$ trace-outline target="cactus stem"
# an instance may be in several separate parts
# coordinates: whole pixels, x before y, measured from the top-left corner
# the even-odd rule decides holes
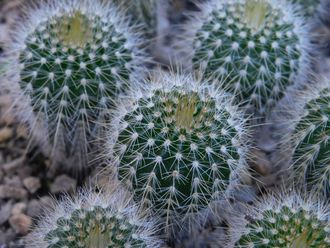
[[[253,30],[256,34],[259,30],[261,30],[264,25],[266,20],[269,7],[269,4],[264,0],[250,0],[246,3],[245,10],[245,21],[249,28]]]

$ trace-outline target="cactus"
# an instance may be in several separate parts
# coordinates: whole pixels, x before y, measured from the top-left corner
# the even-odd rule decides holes
[[[300,17],[296,13],[293,6],[283,1],[270,0],[212,1],[201,5],[204,14],[200,19],[193,18],[192,24],[187,26],[185,36],[189,36],[193,32],[193,48],[191,55],[193,69],[201,69],[205,71],[206,77],[227,78],[226,89],[236,95],[235,103],[243,103],[249,108],[260,114],[268,113],[284,94],[287,87],[295,82],[298,76],[306,75],[309,70],[309,66],[306,46],[309,42],[304,34],[307,30]]]
[[[251,216],[249,221],[244,228],[243,235],[237,243],[236,247],[253,247],[258,248],[275,247],[308,248],[325,248],[330,246],[330,211],[329,206],[322,202],[311,199],[305,198],[295,193],[287,195],[274,195],[260,201],[257,205]]]
[[[297,174],[307,182],[309,188],[319,193],[330,196],[330,161],[329,152],[330,123],[329,119],[330,107],[330,89],[325,89],[320,93],[318,97],[308,102],[305,107],[305,112],[297,124],[293,136],[294,141],[296,146],[295,146],[293,158],[293,166],[296,170]]]
[[[14,98],[18,99],[23,119],[28,121],[33,132],[49,139],[54,152],[58,153],[65,146],[78,152],[78,158],[87,153],[88,141],[95,138],[96,133],[100,130],[99,125],[106,118],[105,113],[112,108],[119,95],[126,92],[130,80],[143,75],[143,64],[146,60],[143,49],[139,50],[135,47],[141,44],[140,35],[137,27],[128,24],[126,16],[122,13],[110,2],[97,1],[59,0],[61,1],[42,2],[38,5],[26,6],[24,23],[19,22],[13,34],[15,41],[11,48],[12,56],[19,61],[19,65],[13,64],[13,72],[9,72],[10,84],[3,86],[9,88]],[[35,128],[36,124],[46,130],[41,134],[40,128]]]
[[[145,205],[153,209],[168,220],[176,214],[187,216],[207,206],[212,200],[220,198],[226,189],[233,173],[241,164],[246,152],[246,145],[242,140],[248,132],[240,112],[233,106],[229,104],[230,96],[226,95],[215,87],[202,82],[198,82],[190,76],[184,76],[168,74],[162,74],[157,78],[143,84],[149,87],[143,94],[137,93],[133,98],[132,106],[118,109],[118,118],[112,125],[110,137],[117,133],[117,137],[109,141],[112,160],[118,165],[118,178],[134,191],[135,197]]]
[[[79,247],[84,248],[136,247],[134,248],[151,247],[160,247],[161,243],[160,239],[156,236],[156,223],[138,212],[136,206],[132,204],[131,198],[127,191],[117,186],[110,192],[95,193],[90,190],[82,190],[78,195],[73,198],[66,196],[60,201],[56,202],[53,207],[45,212],[40,221],[33,231],[25,240],[27,247],[34,248]]]
[[[317,8],[320,3],[321,0],[291,0],[289,1],[295,4],[299,4],[301,7],[303,13],[307,16],[313,16],[315,13]]]

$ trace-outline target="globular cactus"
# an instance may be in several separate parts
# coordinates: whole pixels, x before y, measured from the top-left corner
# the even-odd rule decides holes
[[[101,123],[106,118],[106,112],[113,107],[117,98],[129,88],[129,80],[143,76],[143,64],[147,59],[142,49],[137,49],[141,44],[141,38],[137,27],[127,22],[128,17],[118,9],[112,2],[79,0],[60,0],[58,1],[42,1],[37,4],[24,6],[24,19],[18,21],[17,25],[12,34],[14,41],[10,48],[12,59],[17,62],[13,64],[8,76],[8,83],[3,86],[9,89],[17,104],[23,120],[27,121],[34,135],[47,139],[50,143],[54,153],[60,153],[61,149],[73,150],[71,154],[78,153],[76,157],[80,158],[87,153],[87,147],[90,140],[95,139]]]
[[[295,4],[299,4],[301,7],[303,13],[307,16],[313,16],[315,13],[317,8],[320,3],[321,0],[291,0],[289,1]]]
[[[212,0],[200,5],[203,14],[196,18],[192,18],[191,25],[186,25],[184,35],[192,37],[193,45],[190,56],[192,60],[192,68],[196,70],[202,69],[207,77],[226,78],[228,91],[236,95],[235,103],[242,103],[257,113],[264,114],[269,112],[279,99],[283,97],[286,88],[302,77],[308,74],[310,65],[307,50],[309,43],[306,33],[307,29],[294,7],[285,1],[277,0],[236,0],[224,1]],[[181,63],[187,66],[186,60]],[[176,45],[180,48],[180,42]],[[188,46],[183,44],[184,49]],[[186,43],[184,36],[182,40]]]
[[[28,248],[59,248],[70,247],[93,248],[111,248],[115,247],[122,248],[127,248],[160,247],[162,243],[156,234],[157,230],[157,223],[149,218],[146,214],[139,213],[136,206],[132,203],[131,198],[127,191],[117,186],[109,192],[96,193],[90,190],[83,190],[78,195],[73,198],[66,196],[60,201],[56,202],[52,208],[46,210],[39,223],[27,237],[25,241]]]
[[[296,125],[293,136],[293,140],[295,147],[293,157],[293,167],[296,171],[296,173],[300,179],[307,183],[309,189],[313,189],[316,192],[330,196],[330,155],[329,151],[330,147],[329,145],[330,129],[330,89],[325,89],[320,93],[318,97],[308,102],[305,107],[305,111],[303,115]]]
[[[112,153],[110,157],[118,167],[118,178],[134,191],[135,198],[154,210],[169,221],[175,214],[186,216],[205,207],[213,200],[221,198],[233,176],[240,168],[244,161],[248,144],[243,141],[248,132],[247,128],[240,112],[229,103],[230,97],[222,92],[214,85],[197,81],[191,76],[183,76],[163,73],[149,82],[145,82],[144,92],[134,94],[131,105],[117,110],[117,118],[112,125],[109,135],[109,149]],[[112,138],[115,133],[118,138]]]
[[[329,205],[320,201],[316,201],[311,198],[303,197],[296,193],[291,193],[287,195],[280,194],[265,198],[258,203],[248,219],[250,220],[243,229],[243,234],[237,243],[235,247],[245,248],[256,247],[254,248],[279,247],[304,248],[325,248],[330,246],[330,210]]]

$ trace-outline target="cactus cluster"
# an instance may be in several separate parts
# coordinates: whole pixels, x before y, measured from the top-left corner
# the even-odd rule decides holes
[[[330,225],[329,206],[321,202],[310,199],[305,199],[295,192],[290,194],[268,197],[259,202],[254,212],[245,228],[244,234],[237,243],[237,247],[252,247],[259,248],[274,247],[325,248],[330,246]]]
[[[330,89],[326,89],[321,92],[317,98],[310,101],[305,107],[304,114],[298,122],[295,128],[294,138],[296,145],[293,157],[293,165],[297,172],[297,174],[307,182],[309,188],[320,193],[330,196],[330,161],[329,152],[330,122]]]
[[[12,111],[28,125],[32,140],[36,139],[47,148],[51,161],[78,168],[85,166],[84,175],[91,169],[96,174],[100,168],[85,168],[92,154],[106,160],[101,172],[108,172],[109,185],[96,189],[84,190],[73,198],[66,196],[42,216],[41,220],[26,240],[27,247],[56,248],[162,247],[160,236],[164,235],[169,245],[184,247],[260,247],[323,248],[330,247],[330,210],[321,197],[330,197],[330,168],[329,137],[330,89],[322,91],[317,98],[307,103],[303,117],[297,112],[297,122],[281,118],[286,115],[274,111],[274,105],[281,106],[288,102],[295,104],[293,109],[298,109],[297,91],[307,91],[312,88],[305,84],[314,65],[309,52],[313,50],[305,21],[312,19],[301,13],[300,3],[315,6],[320,1],[278,0],[163,0],[37,0],[24,4],[23,13],[12,32],[13,41],[8,48],[6,61],[0,60],[0,91],[7,92],[14,101]],[[268,193],[283,183],[282,174],[295,175],[291,179],[319,199],[302,197],[296,192],[259,198],[262,191],[258,186],[268,180],[264,190]],[[291,171],[272,162],[283,143],[275,141],[272,123],[276,127],[279,118],[282,125],[294,129],[293,135],[285,133],[285,159],[292,164]],[[156,22],[155,11],[162,11],[162,5],[181,12],[169,18],[169,11]],[[175,70],[161,68],[169,56],[175,64]],[[275,114],[278,118],[264,128],[252,124],[268,122]],[[154,37],[157,28],[167,31]],[[291,100],[279,104],[284,95]],[[159,21],[165,17],[171,19],[165,23]],[[158,56],[160,61],[153,61],[149,58]],[[263,130],[270,131],[260,139]],[[158,51],[159,40],[164,47]],[[182,25],[170,26],[180,21]]]
[[[61,201],[57,202],[52,208],[47,210],[38,226],[29,236],[26,241],[27,247],[52,248],[65,247],[98,248],[129,247],[133,248],[154,247],[159,247],[161,243],[159,239],[156,235],[156,230],[157,224],[147,218],[146,214],[139,214],[136,206],[132,204],[129,194],[124,190],[116,186],[111,192],[95,193],[90,190],[81,191],[75,198],[65,198]]]
[[[40,7],[31,6],[26,12],[26,22],[14,31],[13,55],[18,57],[19,64],[17,70],[17,83],[21,90],[17,93],[17,88],[11,89],[19,97],[18,102],[23,98],[29,101],[22,106],[22,114],[28,121],[32,129],[39,121],[46,129],[45,133],[54,150],[68,143],[73,147],[80,145],[85,148],[89,140],[99,130],[98,125],[106,118],[106,114],[113,106],[118,97],[128,89],[130,80],[141,75],[143,64],[145,60],[143,49],[137,50],[136,46],[140,43],[136,28],[134,34],[132,31],[134,27],[127,25],[126,18],[113,4],[100,1],[73,1],[62,0],[49,3],[44,2]],[[74,140],[79,140],[76,145]],[[138,70],[137,61],[140,65]],[[34,114],[29,114],[32,110]]]
[[[301,71],[305,71],[308,59],[306,52],[306,37],[301,35],[305,29],[302,21],[293,9],[293,6],[283,2],[270,0],[244,0],[242,1],[212,1],[204,7],[205,17],[198,21],[200,27],[193,41],[194,50],[192,56],[193,68],[197,70],[201,69],[205,71],[205,76],[211,76],[217,78],[227,78],[226,90],[236,95],[236,103],[242,103],[262,114],[270,111],[278,100],[283,97],[286,88],[294,83]]]
[[[144,204],[154,209],[164,217],[170,217],[174,214],[186,214],[197,211],[206,206],[212,201],[221,197],[228,186],[232,173],[239,165],[246,152],[244,148],[243,138],[248,131],[240,112],[233,106],[229,104],[228,97],[215,86],[210,85],[206,82],[198,82],[190,76],[179,76],[163,74],[158,81],[144,82],[150,88],[145,94],[134,96],[132,106],[118,112],[121,116],[114,132],[118,133],[118,138],[110,143],[110,150],[113,150],[112,158],[118,165],[118,178],[134,190],[135,197]]]

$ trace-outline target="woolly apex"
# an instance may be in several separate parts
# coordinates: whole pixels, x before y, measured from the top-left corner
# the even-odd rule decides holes
[[[143,215],[132,202],[131,197],[127,191],[117,185],[112,185],[112,189],[106,192],[95,193],[91,190],[81,190],[79,194],[73,197],[63,196],[61,200],[54,203],[52,207],[48,208],[40,218],[39,222],[31,234],[29,234],[25,240],[27,247],[32,248],[78,247],[87,248],[102,248],[123,247],[121,248],[161,247],[162,242],[156,234],[158,228],[156,222],[148,217],[145,210]]]
[[[330,210],[329,205],[321,201],[315,200],[314,198],[295,192],[285,193],[287,190],[283,190],[284,193],[274,193],[273,195],[262,198],[253,209],[245,222],[245,227],[237,229],[238,234],[242,235],[235,247],[254,247],[258,248],[269,247],[322,248],[329,247],[330,241]]]
[[[108,136],[108,155],[114,164],[118,166],[118,177],[133,190],[137,200],[142,201],[142,206],[149,206],[170,222],[175,220],[174,215],[178,214],[184,217],[207,206],[212,200],[222,198],[230,182],[235,180],[239,170],[244,171],[248,145],[246,139],[248,132],[246,121],[236,107],[230,104],[231,96],[222,92],[215,84],[194,79],[192,76],[159,73],[156,78],[142,84],[145,88],[138,92],[134,92],[131,106],[120,105],[117,111]]]
[[[112,108],[117,98],[129,88],[131,79],[143,77],[145,72],[144,63],[148,60],[143,49],[138,48],[142,43],[142,36],[139,32],[139,28],[129,23],[128,18],[123,12],[118,10],[112,2],[96,1],[61,0],[49,2],[45,1],[23,5],[23,19],[17,21],[17,25],[12,34],[14,41],[9,49],[9,58],[12,62],[11,69],[7,73],[8,80],[0,85],[9,91],[14,101],[15,112],[19,115],[20,119],[27,122],[31,130],[32,137],[44,146],[49,143],[54,160],[63,161],[63,153],[67,152],[71,156],[79,154],[87,154],[89,140],[95,138],[100,130],[100,125],[107,117],[108,110]]]

